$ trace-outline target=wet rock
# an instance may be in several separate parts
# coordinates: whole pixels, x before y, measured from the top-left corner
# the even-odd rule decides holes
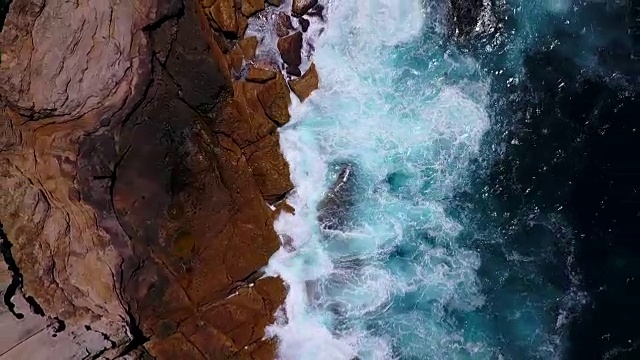
[[[279,39],[278,40],[277,46],[283,60],[287,65],[295,67],[299,67],[301,64],[301,53],[303,42],[303,36],[301,32],[297,31],[294,34],[288,35]]]
[[[307,12],[307,15],[314,17],[316,17],[322,19],[323,21],[327,21],[326,20],[324,16],[324,9],[325,9],[323,5],[318,3],[317,5],[316,5]]]
[[[276,76],[276,72],[270,69],[267,69],[255,66],[251,66],[249,69],[245,78],[248,81],[260,83],[264,83],[270,80],[275,79]]]
[[[312,92],[318,88],[318,75],[314,63],[312,63],[308,70],[298,79],[290,80],[289,84],[292,90],[301,101],[304,101]]]
[[[447,18],[448,24],[447,24],[449,35],[459,41],[464,41],[472,36],[492,34],[499,26],[498,18],[504,4],[500,1],[464,0],[451,0],[445,4],[449,7],[444,11],[448,12]]]
[[[241,50],[245,59],[249,60],[253,60],[255,57],[258,44],[258,39],[254,36],[246,38],[239,41],[237,45]]]
[[[291,19],[286,13],[282,12],[278,12],[274,21],[274,28],[276,33],[278,37],[283,37],[288,35],[290,31],[294,29],[292,24]]]
[[[241,11],[244,16],[249,17],[250,17],[260,11],[264,10],[265,6],[265,0],[242,0]]]
[[[236,12],[234,4],[234,0],[216,0],[213,4],[209,11],[210,15],[222,32],[226,34],[235,36],[238,32],[238,24]]]
[[[283,2],[283,0],[267,0],[267,3],[273,6],[281,6]]]
[[[292,9],[292,14],[295,16],[300,17],[304,15],[312,8],[318,3],[318,0],[293,0]]]
[[[310,21],[303,17],[299,17],[298,21],[301,27],[302,32],[306,32],[308,29],[310,25]]]
[[[290,93],[286,81],[282,75],[278,73],[277,78],[266,83],[258,94],[259,101],[268,117],[279,126],[282,126],[289,122],[290,116],[288,109],[291,101],[290,98]]]
[[[355,164],[345,163],[341,165],[341,171],[330,189],[323,199],[319,202],[318,209],[319,212],[318,219],[321,225],[324,230],[344,230],[349,222],[349,212],[354,204],[354,196],[357,184],[355,173]]]

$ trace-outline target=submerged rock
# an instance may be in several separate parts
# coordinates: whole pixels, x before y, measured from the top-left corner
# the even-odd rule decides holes
[[[337,178],[328,192],[318,206],[318,219],[321,225],[324,230],[344,230],[349,222],[349,213],[354,204],[354,198],[356,190],[356,185],[355,164],[347,163],[341,166],[341,170]]]

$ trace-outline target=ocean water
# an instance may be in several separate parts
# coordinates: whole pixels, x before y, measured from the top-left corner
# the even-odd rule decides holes
[[[511,5],[515,19],[506,35],[481,44],[482,57],[447,40],[440,5],[419,0],[382,0],[338,1],[324,0],[327,21],[321,34],[314,42],[314,59],[322,84],[306,102],[292,105],[292,121],[281,130],[281,147],[290,165],[295,191],[287,199],[296,209],[295,215],[282,214],[275,225],[285,244],[271,259],[268,271],[283,277],[289,288],[287,300],[267,334],[278,338],[280,359],[547,359],[564,358],[567,346],[567,324],[586,301],[575,265],[575,237],[560,206],[541,209],[534,203],[509,208],[497,205],[503,181],[491,181],[496,164],[506,153],[502,131],[510,122],[496,120],[496,98],[521,81],[525,49],[546,36],[547,24],[572,9],[568,1],[537,2],[535,7],[514,1]],[[339,190],[339,202],[328,205],[322,200],[334,192],[335,184],[346,167],[350,174]],[[327,206],[333,207],[327,218]]]

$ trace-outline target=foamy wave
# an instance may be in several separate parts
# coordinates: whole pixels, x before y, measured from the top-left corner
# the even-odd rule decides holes
[[[481,261],[476,253],[460,248],[454,240],[461,230],[460,225],[448,217],[441,202],[461,179],[470,157],[478,151],[480,139],[489,122],[481,104],[488,85],[478,81],[467,88],[450,85],[439,75],[405,62],[394,54],[422,35],[425,15],[420,1],[369,0],[356,2],[324,1],[328,20],[323,35],[315,41],[314,59],[321,79],[321,88],[302,104],[293,102],[291,123],[281,129],[281,147],[290,166],[295,192],[287,200],[296,210],[295,215],[281,214],[274,227],[287,243],[271,259],[268,272],[282,276],[290,289],[278,322],[268,329],[268,334],[279,339],[279,358],[300,360],[311,359],[390,359],[402,355],[421,357],[443,354],[445,359],[460,353],[477,353],[484,345],[470,342],[444,321],[446,308],[458,311],[473,311],[484,303],[476,273]],[[319,228],[317,206],[332,184],[331,165],[346,158],[358,163],[357,203],[349,209],[352,220],[345,229],[327,231]]]

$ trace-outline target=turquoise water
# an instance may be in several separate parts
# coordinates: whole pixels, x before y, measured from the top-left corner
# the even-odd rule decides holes
[[[505,252],[501,235],[475,223],[483,220],[450,211],[451,197],[462,190],[475,191],[471,186],[470,161],[479,158],[482,138],[490,125],[488,111],[491,79],[472,58],[456,50],[444,40],[437,16],[419,0],[373,0],[352,2],[326,2],[328,23],[315,45],[314,59],[321,78],[321,87],[303,104],[293,104],[293,121],[281,130],[281,147],[290,165],[295,191],[288,200],[296,209],[296,215],[281,215],[275,229],[292,242],[272,257],[269,270],[285,278],[290,292],[276,324],[268,332],[278,338],[281,359],[437,359],[560,358],[563,350],[563,319],[567,295],[564,288],[539,275],[539,256],[545,257],[544,230],[537,234],[539,254]],[[345,207],[341,226],[325,230],[318,220],[318,205],[329,190],[345,162],[353,166],[349,207]]]

